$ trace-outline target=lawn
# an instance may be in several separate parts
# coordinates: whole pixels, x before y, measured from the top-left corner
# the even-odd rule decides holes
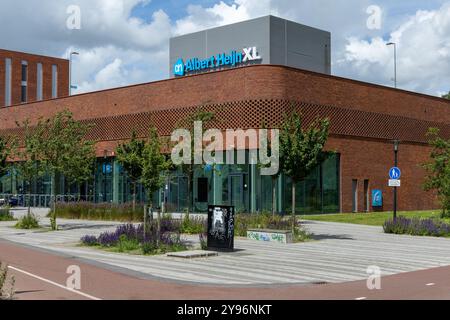
[[[340,214],[306,215],[302,215],[300,219],[319,221],[337,222],[344,223],[367,225],[376,226],[382,226],[386,220],[393,217],[393,212],[379,212],[375,213],[366,213],[344,214]],[[409,218],[440,218],[441,210],[435,210],[433,211],[420,211],[398,212],[397,215]],[[450,219],[441,219],[446,222],[450,222]]]

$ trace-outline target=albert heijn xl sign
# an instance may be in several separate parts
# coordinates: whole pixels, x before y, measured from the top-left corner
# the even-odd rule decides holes
[[[175,76],[183,76],[190,73],[195,72],[199,72],[228,66],[229,67],[234,67],[249,62],[262,60],[262,57],[260,56],[256,47],[249,47],[244,49],[240,52],[234,50],[229,53],[224,53],[212,56],[206,59],[192,58],[185,61],[181,58],[174,64],[173,72]]]

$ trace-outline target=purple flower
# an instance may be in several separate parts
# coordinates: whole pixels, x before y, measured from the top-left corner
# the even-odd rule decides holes
[[[90,246],[94,246],[94,245],[98,244],[98,242],[97,237],[89,235],[88,235],[81,237],[81,242],[85,245]]]
[[[428,218],[428,219],[413,218],[411,219],[403,217],[399,217],[394,220],[392,219],[386,221],[383,226],[385,233],[401,234],[405,234],[423,236],[430,236],[441,237],[450,236],[450,225],[440,221]]]

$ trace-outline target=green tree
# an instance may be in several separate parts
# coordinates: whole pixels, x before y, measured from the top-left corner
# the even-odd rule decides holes
[[[52,118],[39,122],[37,126],[38,131],[44,133],[45,137],[40,143],[41,159],[43,165],[46,170],[52,177],[52,195],[53,207],[51,219],[52,230],[57,230],[56,219],[56,175],[60,173],[69,174],[71,180],[86,179],[85,172],[74,169],[74,166],[80,166],[79,162],[84,163],[90,163],[93,152],[93,143],[85,138],[90,126],[84,124],[74,119],[72,113],[66,110],[58,113]]]
[[[153,212],[154,203],[153,202],[153,194],[161,188],[164,183],[164,172],[168,170],[169,163],[161,151],[161,145],[156,128],[151,126],[148,140],[142,153],[142,173],[141,182],[145,188],[147,195],[148,202]],[[159,210],[158,213],[157,244],[159,244],[161,215]],[[146,220],[147,212],[144,212],[144,231],[147,227]]]
[[[0,137],[0,177],[4,176],[7,173],[8,169],[8,158],[10,154],[10,150],[8,147],[8,145],[6,140],[4,137]]]
[[[281,170],[277,170],[279,171],[275,174],[271,176],[272,190],[272,216],[276,216],[276,210],[277,202],[276,191],[277,181],[279,177],[281,174]],[[269,154],[272,154],[273,147],[272,146],[272,141],[269,141],[269,139],[264,139],[260,141],[261,147],[269,152]],[[266,168],[270,167],[271,163],[266,165],[259,163],[261,164],[258,164],[259,168]],[[262,128],[263,130],[267,130],[267,126],[263,123]]]
[[[425,181],[424,186],[425,190],[428,191],[432,190],[436,191],[442,206],[442,216],[446,217],[450,216],[449,211],[450,213],[450,141],[440,137],[438,128],[430,128],[427,136],[430,138],[429,143],[432,148],[430,156],[431,160],[423,165],[428,174]]]
[[[137,183],[141,177],[143,170],[143,155],[146,144],[144,140],[137,139],[137,135],[135,131],[133,131],[131,140],[129,142],[121,144],[117,147],[116,152],[118,161],[126,171],[132,183],[133,207],[133,211],[135,211],[136,205],[136,191]]]
[[[326,156],[324,151],[324,147],[328,139],[330,122],[328,118],[322,119],[317,119],[310,124],[305,130],[302,126],[303,122],[302,116],[294,111],[286,115],[280,131],[280,167],[285,174],[292,179],[292,209],[293,223],[295,223],[296,199],[296,184],[300,181],[305,179],[311,171],[319,165]]]
[[[78,190],[78,201],[80,201],[81,195],[81,187],[84,182],[87,182],[93,179],[93,174],[96,157],[95,153],[94,142],[89,140],[84,140],[78,139],[74,144],[79,146],[71,148],[71,151],[68,151],[68,154],[72,153],[72,155],[67,157],[67,162],[66,168],[64,172],[64,176],[70,185],[75,184]],[[85,128],[87,131],[88,127]]]
[[[203,130],[202,135],[205,133],[207,124],[215,120],[215,113],[206,111],[200,108],[193,113],[185,119],[182,120],[178,125],[179,128],[183,128],[190,131],[191,139],[191,163],[184,163],[180,165],[180,169],[187,179],[187,187],[188,201],[187,216],[189,219],[190,209],[193,204],[193,198],[191,194],[191,190],[193,189],[193,179],[196,166],[194,163],[195,155],[195,145],[194,132],[195,122],[201,121],[203,125],[201,130]]]
[[[450,101],[450,92],[447,94],[445,94],[441,97],[445,99],[449,99]]]
[[[15,161],[13,166],[17,171],[22,179],[27,183],[29,199],[27,215],[31,216],[31,195],[33,182],[41,177],[46,173],[41,161],[42,157],[42,141],[45,139],[45,135],[42,126],[35,127],[31,127],[28,119],[21,124],[17,123],[17,126],[23,130],[23,135],[21,139],[17,138],[14,141],[12,151],[13,157]]]
[[[161,188],[164,183],[163,173],[168,169],[169,164],[165,157],[161,151],[161,144],[155,127],[151,127],[149,137],[142,153],[142,172],[141,181],[147,193],[148,204],[153,208],[154,205],[153,200],[153,194]]]

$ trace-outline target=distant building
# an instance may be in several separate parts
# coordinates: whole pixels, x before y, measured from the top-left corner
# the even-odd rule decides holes
[[[181,76],[255,64],[267,64],[287,66],[331,75],[331,33],[297,23],[272,16],[266,16],[260,18],[224,26],[181,36],[170,39],[170,73],[171,77]]]
[[[0,107],[7,107],[18,104],[38,101],[61,97],[69,95],[69,61],[62,59],[0,49]]]

